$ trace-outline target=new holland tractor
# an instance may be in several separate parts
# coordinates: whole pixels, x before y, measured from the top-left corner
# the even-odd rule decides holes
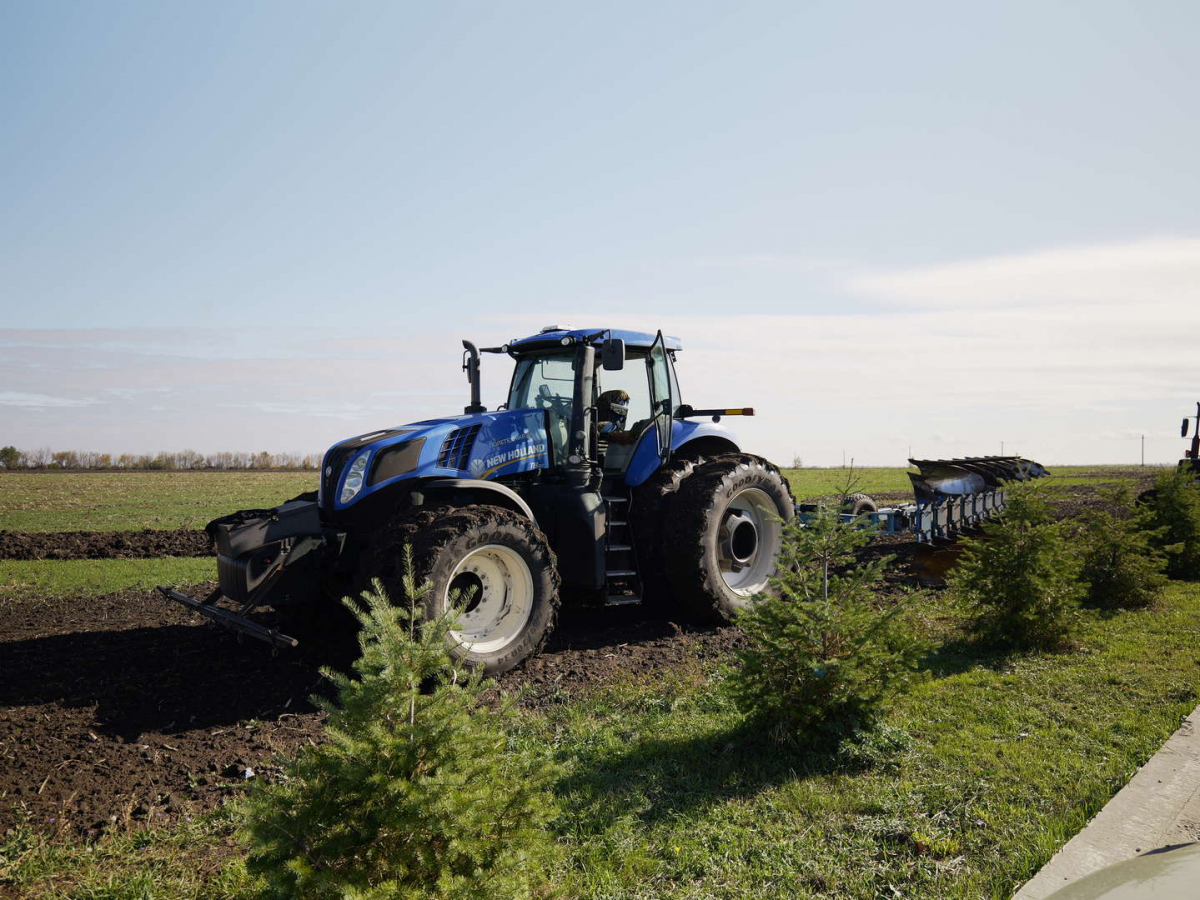
[[[481,352],[508,356],[515,362],[508,397],[498,409],[489,412],[480,401],[480,350],[463,340],[470,399],[462,414],[367,433],[335,444],[324,456],[318,490],[268,510],[246,510],[215,520],[207,526],[217,550],[219,588],[202,601],[162,587],[164,595],[231,629],[279,646],[296,646],[296,634],[320,635],[322,618],[341,611],[340,600],[380,579],[391,597],[400,597],[405,548],[411,546],[418,582],[428,582],[424,613],[436,616],[458,597],[465,603],[450,637],[456,656],[493,674],[505,671],[539,649],[556,623],[561,591],[611,604],[650,603],[712,621],[723,621],[771,586],[784,522],[796,513],[788,485],[775,465],[743,451],[721,417],[753,414],[753,409],[697,409],[682,403],[673,365],[682,343],[661,333],[550,327],[535,335]],[[279,611],[279,629],[247,618],[264,603]],[[223,595],[239,607],[236,611],[217,604]]]

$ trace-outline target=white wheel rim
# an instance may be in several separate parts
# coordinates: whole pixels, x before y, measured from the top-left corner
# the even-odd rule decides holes
[[[443,599],[447,608],[453,601],[466,606],[449,635],[471,653],[478,654],[494,653],[513,643],[524,630],[532,613],[534,592],[532,575],[524,559],[514,550],[505,546],[492,544],[476,548],[462,559],[451,575]],[[470,597],[451,598],[451,587],[474,587]]]
[[[766,492],[757,488],[746,488],[733,497],[723,515],[717,536],[717,555],[722,577],[727,587],[741,597],[749,598],[766,590],[770,576],[774,573],[778,554],[781,547],[782,527],[774,502]]]

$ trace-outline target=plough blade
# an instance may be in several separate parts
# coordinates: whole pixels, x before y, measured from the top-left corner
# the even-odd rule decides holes
[[[1007,481],[1025,481],[1049,475],[1048,471],[1038,463],[1015,456],[993,456],[942,460],[909,460],[910,464],[917,466],[920,473],[909,473],[917,504],[931,504],[954,498],[994,491]]]
[[[936,544],[919,542],[915,545],[910,564],[912,573],[921,579],[939,581],[944,580],[951,569],[956,566],[962,556],[962,545],[952,540],[943,540]]]
[[[920,471],[908,472],[916,502],[886,507],[861,515],[843,512],[840,519],[857,527],[875,527],[886,533],[910,532],[918,543],[912,561],[915,573],[925,578],[942,579],[958,560],[962,552],[955,542],[963,533],[976,531],[983,522],[1000,514],[1006,505],[1006,484],[1049,476],[1048,470],[1038,463],[1015,456],[990,456],[943,460],[908,460]],[[809,521],[820,509],[819,504],[797,504],[797,515],[802,522]]]

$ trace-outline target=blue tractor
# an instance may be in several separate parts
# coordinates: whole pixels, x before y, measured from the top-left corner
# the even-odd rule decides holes
[[[481,352],[509,356],[515,363],[507,401],[491,412],[480,403],[480,350],[463,340],[471,398],[462,415],[427,420],[353,437],[335,445],[324,455],[318,490],[269,510],[246,510],[215,520],[207,526],[218,555],[219,589],[202,601],[162,587],[163,594],[232,629],[277,645],[296,646],[298,633],[320,634],[322,618],[340,611],[339,598],[359,592],[378,577],[392,596],[399,596],[405,547],[411,547],[418,579],[429,582],[426,615],[438,615],[455,596],[467,599],[451,636],[455,655],[491,673],[504,672],[540,648],[555,624],[562,593],[591,602],[652,604],[708,621],[726,621],[754,596],[770,589],[784,522],[795,514],[794,498],[776,466],[742,451],[721,417],[754,414],[752,409],[696,409],[682,403],[673,363],[683,347],[677,338],[641,332],[550,327],[535,335]],[[265,604],[279,611],[278,629],[253,621],[248,615]],[[223,595],[238,606],[236,611],[216,603]]]

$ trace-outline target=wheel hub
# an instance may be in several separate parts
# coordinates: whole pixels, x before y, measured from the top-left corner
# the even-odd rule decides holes
[[[731,509],[726,512],[722,525],[720,554],[723,562],[727,562],[731,571],[739,571],[752,561],[758,549],[759,542],[758,529],[752,516],[743,509]]]
[[[483,592],[483,583],[476,571],[464,571],[455,576],[450,585],[449,592],[451,596],[460,598],[460,602],[467,601],[462,614],[467,615],[473,613],[479,606],[482,600]]]
[[[462,604],[462,610],[450,635],[474,653],[495,652],[507,646],[519,637],[530,617],[533,605],[533,580],[528,566],[523,557],[510,547],[493,544],[477,548],[466,555],[455,568],[446,590],[445,605]]]
[[[728,588],[743,597],[751,597],[767,589],[770,577],[775,571],[775,561],[782,545],[782,523],[774,500],[760,487],[747,487],[732,497],[722,519],[717,536],[717,554],[722,576]]]

